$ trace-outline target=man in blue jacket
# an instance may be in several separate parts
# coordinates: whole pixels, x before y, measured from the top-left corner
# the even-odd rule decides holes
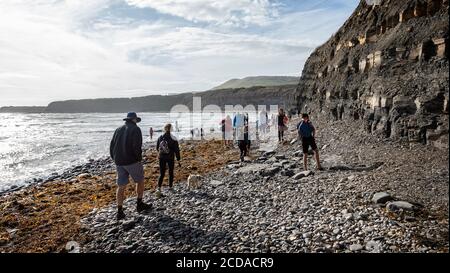
[[[308,161],[308,155],[309,147],[311,147],[314,152],[315,157],[316,161],[316,165],[318,170],[322,170],[319,157],[319,152],[315,140],[316,131],[314,127],[309,119],[309,114],[302,114],[302,121],[297,125],[298,133],[301,139],[303,152],[303,158],[304,170],[307,171]]]
[[[117,183],[118,187],[117,192],[117,203],[118,207],[117,218],[119,220],[126,218],[123,209],[123,204],[125,197],[125,190],[126,186],[129,182],[129,177],[130,175],[136,184],[137,200],[137,211],[140,212],[153,208],[151,204],[147,204],[143,202],[144,182],[144,171],[142,163],[142,134],[141,130],[137,125],[141,120],[135,112],[130,112],[124,120],[125,124],[121,127],[117,128],[111,141],[110,148],[110,154],[116,165],[117,173]]]

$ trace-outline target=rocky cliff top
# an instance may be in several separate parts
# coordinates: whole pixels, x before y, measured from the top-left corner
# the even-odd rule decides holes
[[[299,79],[298,77],[280,76],[256,76],[254,77],[247,77],[240,79],[232,79],[227,81],[216,87],[212,88],[212,90],[226,89],[235,88],[247,88],[257,86],[277,86],[290,85],[294,85],[298,84]]]

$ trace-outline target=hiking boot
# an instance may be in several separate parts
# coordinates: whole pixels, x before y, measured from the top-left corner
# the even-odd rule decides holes
[[[152,204],[147,204],[143,202],[141,202],[137,204],[137,212],[147,211],[148,210],[152,209],[153,205],[152,207]]]
[[[325,169],[322,167],[317,167],[318,172],[319,171],[323,171]]]
[[[117,213],[117,217],[116,215],[117,220],[123,220],[125,217],[126,216],[123,210],[119,210]]]
[[[173,194],[175,191],[173,187],[169,187],[168,192]]]

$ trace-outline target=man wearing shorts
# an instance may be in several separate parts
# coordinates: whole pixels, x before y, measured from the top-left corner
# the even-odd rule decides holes
[[[302,120],[297,126],[299,136],[302,142],[303,156],[304,170],[306,171],[308,168],[308,155],[309,147],[311,147],[314,152],[316,162],[318,171],[323,169],[320,164],[319,156],[319,152],[315,140],[315,129],[310,120],[308,114],[302,114]]]
[[[120,220],[126,218],[123,210],[123,204],[125,197],[125,189],[129,181],[129,177],[130,175],[136,184],[137,200],[137,211],[140,212],[153,208],[151,204],[147,204],[143,202],[144,182],[144,172],[142,162],[142,134],[141,130],[136,124],[142,120],[134,112],[130,112],[124,120],[125,124],[121,127],[117,128],[111,141],[110,148],[110,154],[116,165],[117,173],[117,184],[118,186],[116,195],[118,208],[117,219]]]

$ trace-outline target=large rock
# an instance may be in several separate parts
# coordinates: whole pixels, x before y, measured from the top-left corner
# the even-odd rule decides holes
[[[359,251],[363,249],[363,246],[359,244],[354,244],[350,245],[349,249],[354,252]]]
[[[393,201],[395,202],[391,202],[387,203],[386,208],[390,211],[397,211],[401,209],[404,210],[408,211],[412,211],[417,210],[417,207],[414,205],[408,202],[404,201]]]
[[[280,169],[280,167],[276,166],[277,167],[272,167],[260,170],[260,175],[264,177],[270,177],[275,175]]]
[[[312,171],[308,170],[309,171],[303,171],[294,175],[292,178],[296,180],[306,177],[307,177],[314,174]]]
[[[122,227],[124,231],[128,231],[134,228],[136,224],[136,221],[134,220],[130,220],[126,221],[122,223]]]
[[[384,204],[389,201],[393,200],[392,196],[385,192],[378,192],[373,195],[372,200],[375,204]]]
[[[223,182],[218,180],[211,180],[210,183],[212,186],[218,186],[223,184]]]
[[[271,151],[267,151],[263,153],[264,158],[265,157],[269,157],[275,154],[276,152],[272,150]]]

